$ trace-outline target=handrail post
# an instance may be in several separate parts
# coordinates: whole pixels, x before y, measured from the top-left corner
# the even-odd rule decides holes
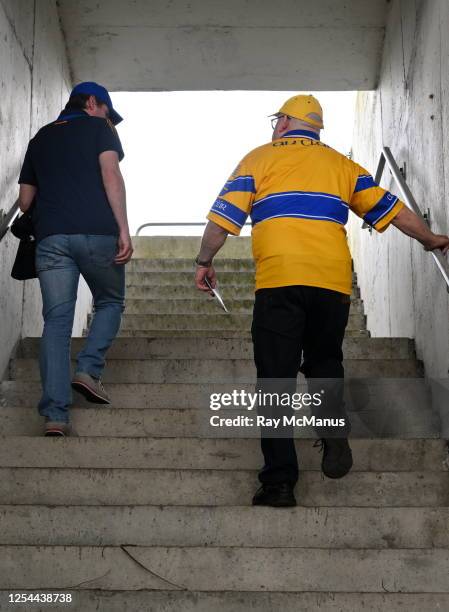
[[[382,152],[379,159],[378,165],[375,176],[375,181],[378,185],[379,184],[385,167],[386,159],[384,153]]]
[[[378,185],[381,179],[386,163],[388,166],[392,175],[398,186],[403,200],[408,207],[425,223],[429,226],[430,211],[424,216],[418,205],[389,147],[384,146],[381,153],[375,177],[375,181]],[[438,248],[430,252],[437,266],[445,281],[447,290],[449,291],[449,266],[447,260]],[[371,227],[364,222],[362,228]]]
[[[389,166],[391,172],[400,190],[402,197],[409,208],[411,208],[420,218],[424,223],[426,221],[402,174],[391,152],[390,148],[385,146],[383,149],[383,153]]]

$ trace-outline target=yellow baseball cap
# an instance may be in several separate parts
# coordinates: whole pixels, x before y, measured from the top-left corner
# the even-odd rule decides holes
[[[323,113],[321,105],[313,95],[297,95],[288,99],[283,105],[277,113],[274,113],[275,116],[286,115],[306,122],[316,127],[320,128],[324,128],[323,119]]]

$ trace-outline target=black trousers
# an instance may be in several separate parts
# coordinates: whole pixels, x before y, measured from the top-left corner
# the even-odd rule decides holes
[[[257,377],[257,389],[262,392],[295,393],[298,372],[302,371],[307,379],[309,393],[325,391],[327,397],[320,407],[311,407],[312,414],[317,417],[344,417],[348,425],[335,437],[346,437],[350,428],[344,409],[343,394],[343,380],[344,374],[342,345],[349,314],[351,296],[323,288],[297,285],[276,288],[260,289],[256,291],[252,327],[252,336]],[[298,463],[292,429],[283,428],[281,437],[274,437],[272,430],[261,428],[261,446],[265,464],[259,474],[259,480],[265,484],[274,484],[282,482],[296,483],[298,476]],[[273,408],[258,406],[258,414],[273,415]],[[279,416],[293,413],[291,406],[277,408]],[[315,429],[319,437],[327,437],[325,432]]]

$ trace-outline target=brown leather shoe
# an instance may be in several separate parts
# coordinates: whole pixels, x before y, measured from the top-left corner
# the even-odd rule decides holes
[[[46,421],[45,426],[44,437],[65,437],[71,434],[71,428],[70,424],[63,422]]]
[[[87,373],[85,372],[76,372],[72,380],[72,388],[81,394],[90,402],[100,404],[110,404],[111,400],[106,392],[100,379],[96,379]]]

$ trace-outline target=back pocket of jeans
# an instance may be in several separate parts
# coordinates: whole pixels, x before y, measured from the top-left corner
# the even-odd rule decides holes
[[[36,255],[35,257],[36,271],[40,272],[63,267],[66,262],[66,252],[65,245],[63,242],[64,238],[56,235],[50,235],[38,242],[36,246]]]
[[[108,267],[112,265],[118,250],[118,239],[116,236],[88,235],[89,257],[91,264],[101,267]]]

